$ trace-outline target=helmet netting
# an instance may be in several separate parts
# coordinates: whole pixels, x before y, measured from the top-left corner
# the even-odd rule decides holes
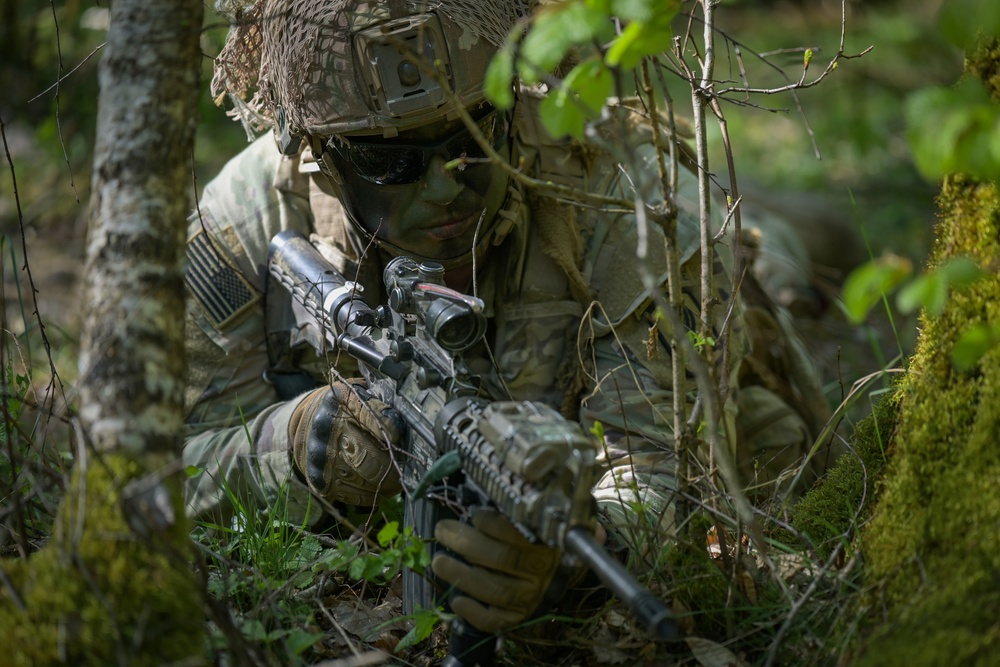
[[[234,107],[227,114],[240,120],[247,131],[248,139],[252,138],[252,132],[270,126],[270,118],[264,115],[259,93],[250,100],[246,99],[251,91],[256,92],[260,68],[263,37],[261,27],[262,3],[251,0],[217,0],[216,12],[229,19],[230,28],[225,45],[215,60],[214,72],[210,90],[215,105],[222,106],[227,95]]]
[[[217,58],[211,89],[216,104],[221,104],[227,93],[235,108],[228,113],[239,118],[248,129],[264,129],[272,124],[274,104],[280,103],[287,115],[287,123],[293,127],[306,127],[319,110],[311,107],[331,102],[321,97],[337,94],[328,85],[327,75],[318,65],[313,55],[321,52],[342,53],[345,61],[349,61],[351,26],[346,24],[345,14],[338,10],[351,0],[218,0],[216,9],[231,20],[231,28],[225,45]],[[413,13],[437,10],[476,37],[484,39],[496,47],[502,46],[515,23],[529,14],[537,0],[406,0],[406,4]],[[374,14],[381,3],[370,3]],[[312,99],[306,98],[306,91],[310,91]],[[333,25],[338,18],[341,25]]]
[[[438,0],[428,0],[427,2],[411,1],[411,6],[418,9],[425,7],[429,9],[439,9],[451,20],[472,32],[475,36],[483,38],[500,48],[506,40],[510,31],[519,20],[529,15],[532,7],[535,3],[530,0]]]

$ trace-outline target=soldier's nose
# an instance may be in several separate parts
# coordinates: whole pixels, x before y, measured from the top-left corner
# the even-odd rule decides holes
[[[425,173],[420,182],[420,197],[425,201],[441,205],[446,205],[452,202],[462,190],[463,186],[457,182],[453,173],[445,168],[446,163],[443,157],[436,155],[432,159]]]

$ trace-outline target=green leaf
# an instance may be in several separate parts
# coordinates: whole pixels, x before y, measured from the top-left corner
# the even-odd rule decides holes
[[[943,312],[948,293],[948,287],[943,275],[939,271],[919,276],[900,291],[897,297],[897,306],[902,313],[911,313],[922,308],[932,317],[937,317]]]
[[[912,273],[912,266],[908,260],[888,253],[859,267],[847,277],[843,287],[841,297],[846,314],[852,323],[857,324],[863,322],[871,308]]]
[[[198,476],[202,474],[205,470],[205,468],[192,465],[186,466],[184,471],[187,478],[190,479]]]
[[[587,122],[599,116],[600,111],[613,91],[614,81],[611,73],[599,58],[590,58],[576,65],[568,74],[560,87],[550,93],[542,102],[539,110],[542,122],[548,133],[554,138],[560,138],[568,135],[582,140]]]
[[[487,97],[495,107],[501,110],[508,110],[513,107],[514,99],[512,82],[514,75],[514,59],[512,50],[508,48],[503,48],[492,59],[485,74],[484,89]]]
[[[423,542],[418,538],[412,538],[412,542],[402,551],[401,564],[405,567],[420,573],[430,566],[431,561],[429,552]]]
[[[395,648],[395,652],[399,653],[424,640],[431,635],[436,625],[440,622],[441,618],[438,612],[431,610],[425,610],[421,609],[416,611],[412,616],[414,624],[410,631],[402,638]]]
[[[346,541],[339,541],[336,549],[329,549],[323,557],[313,565],[313,571],[317,572],[326,570],[337,571],[344,571],[348,566],[352,562],[357,558],[359,549],[356,545]]]
[[[1000,342],[1000,325],[992,325],[980,324],[963,333],[956,342],[951,353],[951,360],[955,369],[961,372],[969,371],[977,364],[982,357]]]
[[[296,573],[292,582],[294,587],[301,590],[310,587],[315,581],[315,574],[309,570],[306,570]]]
[[[918,168],[928,179],[937,180],[947,173],[963,172],[988,181],[1000,178],[1000,141],[996,138],[1000,127],[1000,106],[994,104],[982,83],[974,78],[968,77],[956,87],[933,87],[918,91],[909,96],[904,109],[907,129],[907,136]]]
[[[631,68],[637,66],[644,57],[667,51],[670,47],[672,36],[671,22],[678,12],[680,5],[679,0],[648,0],[644,3],[634,2],[625,2],[615,3],[615,7],[623,5],[616,15],[628,22],[626,27],[610,46],[605,57],[607,64],[613,67]],[[650,10],[648,14],[640,8],[638,4],[647,4]]]
[[[960,289],[970,285],[987,275],[971,258],[965,257],[958,257],[950,260],[939,269],[944,275],[950,287],[954,289]]]
[[[287,645],[294,655],[299,655],[309,648],[325,636],[321,633],[313,633],[297,628],[290,631],[287,641]]]
[[[924,307],[931,317],[938,317],[944,310],[950,291],[968,286],[986,275],[975,262],[966,257],[958,257],[949,261],[934,270],[919,277],[900,291],[897,300],[897,305],[902,312],[908,313]]]
[[[595,421],[590,431],[594,436],[600,440],[603,440],[605,433],[603,425],[600,421]]]
[[[541,73],[551,72],[562,60],[572,47],[588,43],[599,37],[603,33],[611,33],[612,25],[607,14],[598,8],[577,2],[567,2],[548,6],[537,14],[534,22],[522,44],[520,53],[521,59],[518,63],[518,70],[522,79],[526,84],[538,81]]]
[[[575,103],[566,89],[561,87],[544,98],[539,106],[539,110],[543,126],[550,136],[557,139],[568,135],[579,139],[583,139],[586,119],[580,105]]]
[[[680,0],[611,0],[610,13],[624,21],[631,22],[671,22],[680,7]]]
[[[562,85],[585,106],[585,112],[589,119],[596,118],[607,101],[614,91],[614,80],[612,74],[600,58],[590,58],[576,65],[566,77]]]
[[[387,565],[386,560],[376,555],[367,557],[359,560],[363,565],[360,576],[356,577],[357,579],[371,582],[379,580]]]
[[[631,68],[637,66],[645,56],[661,52],[668,48],[671,36],[669,29],[664,31],[651,24],[643,23],[631,23],[625,28],[606,53],[606,61],[609,66],[616,67]]]
[[[268,634],[261,620],[254,618],[243,618],[240,623],[240,630],[242,634],[251,639],[257,641],[264,641],[268,639]]]
[[[350,562],[348,569],[348,576],[352,579],[358,581],[366,580],[365,575],[368,564],[366,558],[356,558]]]
[[[377,540],[381,547],[387,547],[400,535],[398,522],[394,521],[385,524],[379,531],[377,535]]]

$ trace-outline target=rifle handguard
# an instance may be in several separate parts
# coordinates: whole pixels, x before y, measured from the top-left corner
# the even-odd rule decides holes
[[[566,530],[574,526],[594,527],[591,490],[596,473],[596,442],[584,434],[579,424],[565,420],[553,409],[543,404],[527,402],[493,402],[472,398],[461,398],[448,403],[438,414],[435,424],[435,437],[439,454],[459,453],[466,483],[475,487],[484,503],[494,503],[506,518],[531,540],[563,548]]]

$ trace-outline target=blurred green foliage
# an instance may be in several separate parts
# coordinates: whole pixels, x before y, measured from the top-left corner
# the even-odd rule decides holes
[[[750,95],[741,109],[732,103],[723,107],[733,140],[737,174],[763,186],[766,191],[808,191],[830,198],[863,232],[877,254],[886,248],[920,262],[930,244],[937,180],[918,171],[907,138],[904,105],[909,96],[931,85],[952,85],[962,73],[962,51],[944,37],[939,27],[942,0],[883,1],[848,1],[843,49],[848,57],[873,49],[862,57],[841,60],[837,69],[818,85],[792,95]],[[740,42],[741,64],[732,45],[718,60],[717,78],[739,84],[745,71],[753,87],[778,87],[800,78],[804,49],[812,49],[813,57],[807,81],[815,77],[840,48],[842,15],[840,1],[806,2],[729,0],[716,12],[722,32]],[[713,145],[721,153],[721,139],[715,131]]]
[[[934,86],[951,86],[962,73],[961,39],[968,39],[955,15],[964,11],[989,18],[993,9],[978,12],[978,3],[990,4],[993,0],[962,0],[959,4],[933,0],[847,0],[843,14],[841,1],[724,0],[716,11],[716,90],[743,88],[771,92],[802,79],[811,83],[838,54],[837,68],[817,85],[794,92],[728,93],[722,106],[732,140],[737,174],[751,192],[762,191],[767,198],[780,199],[791,192],[814,195],[813,209],[800,207],[792,215],[814,216],[818,209],[834,207],[865,235],[875,255],[888,248],[919,263],[929,247],[938,173],[925,168],[925,154],[946,143],[939,132],[907,129],[906,100],[919,99]],[[562,77],[562,83],[544,103],[543,119],[552,133],[580,136],[616,84],[607,69],[636,63],[640,57],[670,48],[672,35],[681,41],[687,66],[698,75],[701,26],[687,17],[690,6],[666,0],[576,0],[546,6],[527,36],[515,34],[490,69],[487,90],[500,107],[513,103],[508,84],[515,74],[530,82],[553,70],[570,48],[583,48],[597,40],[606,48],[599,56],[586,57]],[[662,81],[680,116],[691,116],[690,86],[681,76],[668,76]],[[708,122],[714,174],[726,186],[722,134],[716,123]],[[608,11],[637,18],[616,38],[604,17]],[[647,16],[655,16],[652,33],[630,33]],[[915,131],[929,138],[931,147],[910,142]],[[923,115],[928,124],[935,122],[934,106]],[[964,117],[974,116],[985,129],[986,122],[969,110]],[[679,8],[680,16],[663,25]]]
[[[918,168],[929,178],[939,179],[948,173],[960,171],[988,180],[996,180],[1000,173],[1000,109],[980,81],[967,78],[957,86],[951,87],[938,86],[918,91],[908,99],[905,108],[909,137]]]
[[[907,100],[905,108],[910,144],[921,172],[931,179],[938,179],[948,173],[963,172],[985,180],[997,180],[1000,174],[1000,108],[980,80],[969,76],[957,86],[945,85],[931,87],[918,91]],[[954,0],[942,7],[939,18],[940,33],[951,43],[970,52],[979,44],[1000,36],[1000,5],[993,0]]]
[[[861,266],[848,277],[843,287],[842,298],[844,309],[850,321],[857,325],[865,321],[871,309],[899,287],[895,302],[896,308],[901,314],[910,314],[922,310],[931,318],[941,316],[951,292],[970,286],[988,274],[968,257],[957,257],[914,277],[911,262],[892,254],[885,254]]]
[[[97,72],[108,23],[109,8],[73,0],[52,3],[41,0],[0,0],[0,113],[17,183],[18,198],[24,221],[29,227],[64,232],[66,237],[80,235],[88,195],[98,96]],[[195,159],[197,180],[201,185],[247,142],[245,132],[210,101],[207,87],[212,71],[212,57],[219,52],[229,26],[209,9],[206,14],[202,40],[204,59],[199,131]],[[14,233],[17,217],[9,169],[0,181],[0,233]]]
[[[723,105],[743,195],[788,202],[781,210],[791,219],[829,220],[833,215],[862,231],[875,257],[888,250],[920,266],[930,244],[937,183],[919,170],[907,139],[905,101],[935,86],[949,87],[961,76],[962,51],[942,33],[940,10],[952,7],[942,0],[848,0],[843,52],[849,56],[874,47],[865,57],[848,59],[817,86],[792,94],[735,96],[737,101]],[[0,179],[0,234],[10,238],[15,253],[2,278],[15,295],[11,274],[31,296],[22,267],[18,206],[22,215],[27,249],[41,303],[39,309],[53,339],[60,375],[72,382],[76,357],[75,326],[84,244],[94,129],[97,113],[97,72],[109,9],[76,1],[0,0],[0,116],[17,180],[18,208],[8,174]],[[752,87],[784,86],[800,77],[807,48],[813,53],[808,74],[817,75],[840,48],[841,0],[726,0],[715,10],[718,30],[717,87],[742,85],[744,73]],[[220,52],[229,28],[224,20],[207,7],[202,39],[204,58],[193,180],[199,192],[229,158],[247,145],[246,132],[209,98],[212,58]],[[598,107],[590,93],[606,91],[610,75],[606,56],[583,60],[564,97],[547,102],[566,113],[561,131],[578,132],[584,119],[580,107]],[[537,58],[551,60],[597,28],[562,24],[561,13],[553,11],[556,39],[536,43]],[[660,16],[677,9],[673,0],[576,0],[575,6],[611,7],[635,15],[656,10]],[[721,138],[716,123],[710,121],[711,168],[720,183],[727,184]],[[681,118],[690,112],[690,89],[678,76],[668,75],[665,82]],[[499,90],[525,60],[522,53],[493,73],[492,88]],[[680,12],[662,37],[686,35],[691,3],[680,3]],[[696,64],[696,52],[689,46],[685,57]],[[691,33],[700,35],[701,27],[693,23]]]

